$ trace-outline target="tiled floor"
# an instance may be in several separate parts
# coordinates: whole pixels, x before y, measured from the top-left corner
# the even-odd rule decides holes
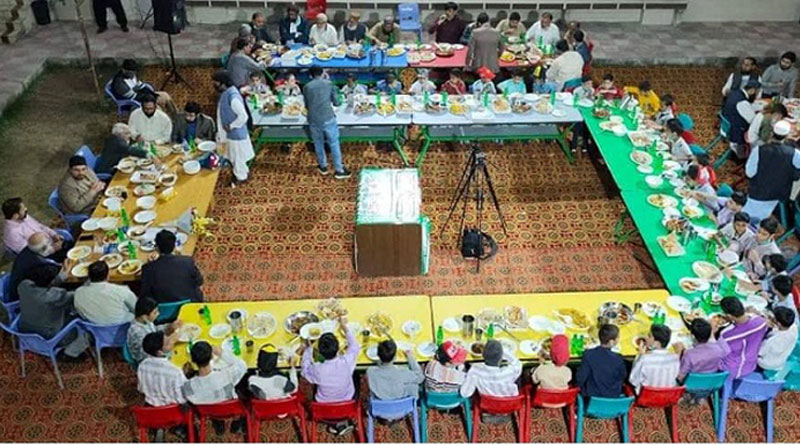
[[[792,23],[741,23],[685,24],[678,26],[643,26],[638,24],[588,23],[583,26],[595,44],[595,59],[596,63],[635,64],[707,64],[730,63],[737,57],[751,55],[760,59],[777,57],[780,52],[800,46],[800,27]],[[38,74],[46,60],[62,62],[84,61],[85,53],[78,25],[74,22],[55,22],[49,25],[37,28],[14,45],[0,45],[0,111]],[[145,63],[168,62],[169,52],[166,35],[132,27],[130,33],[124,34],[112,23],[108,32],[99,36],[94,33],[94,24],[88,23],[92,50],[96,58],[103,59],[133,57]],[[199,25],[191,27],[173,39],[176,57],[183,63],[214,62],[228,47],[236,31],[236,24],[223,25]]]

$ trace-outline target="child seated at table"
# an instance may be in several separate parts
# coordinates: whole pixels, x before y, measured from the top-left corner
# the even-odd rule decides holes
[[[713,213],[709,214],[709,216],[717,225],[720,228],[725,226],[732,222],[735,214],[741,211],[746,203],[747,199],[747,195],[739,191],[734,191],[730,197],[717,197],[717,201]]]
[[[771,287],[770,291],[767,295],[770,307],[774,312],[777,308],[782,307],[791,310],[796,318],[797,316],[797,310],[792,293],[793,283],[793,279],[784,273],[783,275],[778,275],[771,279]]]
[[[616,325],[604,324],[599,327],[598,334],[600,345],[584,352],[576,377],[576,383],[583,397],[595,397],[616,398],[621,396],[623,383],[627,374],[626,367],[621,355],[612,350],[617,346],[619,339],[619,329]]]
[[[461,95],[466,94],[467,90],[465,82],[462,80],[461,75],[462,75],[461,70],[455,69],[450,70],[448,80],[442,84],[441,91],[446,92],[451,95]]]
[[[426,69],[419,69],[417,73],[417,79],[412,85],[409,90],[410,95],[420,96],[427,92],[430,94],[436,93],[436,87],[434,83],[429,80],[429,71]]]
[[[294,74],[289,74],[286,78],[279,80],[276,84],[276,92],[280,92],[285,96],[283,97],[301,96],[302,92]]]
[[[661,129],[665,126],[667,121],[675,118],[674,109],[674,98],[669,94],[665,94],[660,98],[661,108],[659,112],[655,114],[652,121],[649,121],[651,128],[657,129]]]
[[[495,340],[488,340],[484,348],[483,355],[484,362],[473,364],[468,371],[464,382],[460,389],[461,397],[471,397],[477,389],[479,394],[500,397],[507,397],[519,395],[519,389],[517,385],[517,379],[521,376],[522,364],[510,351],[504,351],[502,344]],[[502,360],[506,360],[506,364],[501,366]]]
[[[749,215],[745,212],[739,211],[734,216],[733,221],[721,228],[720,234],[728,241],[729,245],[727,249],[737,253],[740,257],[755,244],[755,234],[752,230],[749,223],[750,219]]]
[[[701,152],[693,156],[700,167],[700,176],[698,180],[699,184],[709,183],[713,188],[717,189],[717,177],[710,160],[710,156],[706,152]],[[691,145],[687,140],[687,144]]]
[[[526,94],[527,92],[525,81],[521,72],[516,70],[515,70],[510,77],[497,85],[498,89],[505,94],[512,94],[517,93],[522,94]]]
[[[692,152],[689,146],[682,137],[683,129],[682,125],[678,119],[671,119],[667,121],[665,128],[665,137],[670,146],[670,153],[675,161],[684,165],[694,159]]]
[[[467,350],[456,343],[449,341],[445,341],[438,347],[433,360],[429,361],[425,369],[425,391],[432,392],[445,393],[458,392],[466,377],[466,373],[464,370],[464,365],[467,355]]]
[[[601,84],[595,89],[595,94],[602,96],[605,100],[612,101],[615,99],[621,99],[623,96],[623,91],[619,87],[614,84],[614,76],[610,73],[606,73],[603,77]]]
[[[541,350],[540,355],[543,364],[535,368],[531,375],[532,382],[542,389],[567,389],[572,376],[572,372],[566,365],[570,357],[569,342],[565,335],[561,334],[552,337],[551,348],[549,352]]]
[[[417,397],[419,393],[419,386],[426,379],[412,351],[404,349],[403,354],[407,361],[407,367],[401,367],[393,364],[397,350],[396,343],[392,340],[385,340],[378,344],[377,353],[381,363],[377,366],[369,367],[366,372],[368,384],[371,394],[376,398],[382,400],[395,400],[410,397]]]
[[[246,95],[258,94],[259,95],[271,95],[272,93],[271,89],[265,82],[263,76],[260,72],[252,72],[249,77],[250,81],[249,84],[242,87],[240,89],[241,94]]]
[[[781,252],[775,241],[776,235],[779,225],[777,221],[774,217],[770,217],[761,221],[755,238],[755,242],[745,253],[743,264],[748,274],[754,279],[758,279],[766,274],[766,270],[762,260],[765,255],[773,254]]]
[[[762,370],[769,371],[776,371],[777,373],[773,378],[776,380],[783,380],[790,370],[786,368],[787,361],[796,346],[798,339],[798,326],[796,313],[785,307],[778,307],[773,310],[773,318],[770,322],[772,329],[763,341],[758,352],[758,365]]]
[[[725,340],[715,340],[711,338],[712,331],[712,327],[708,320],[697,316],[688,326],[694,340],[694,346],[687,349],[683,343],[679,342],[674,345],[675,350],[680,356],[680,367],[677,380],[683,382],[688,375],[692,373],[714,373],[720,371],[723,365],[722,360],[730,353],[730,349]]]
[[[297,360],[294,356],[289,358],[290,369],[288,377],[282,373],[277,369],[279,354],[274,345],[268,343],[262,346],[258,353],[257,362],[257,373],[249,377],[248,382],[249,391],[256,398],[263,400],[275,400],[288,397],[296,393],[299,387],[297,371],[295,365]]]
[[[762,259],[766,272],[760,279],[760,290],[764,293],[768,293],[772,288],[771,283],[774,278],[780,275],[789,275],[786,271],[788,265],[786,259],[781,252],[767,255]]]
[[[644,80],[639,83],[638,87],[627,86],[624,88],[624,92],[632,97],[637,101],[640,108],[647,118],[653,118],[661,109],[661,105],[659,97],[652,89],[649,80]]]
[[[689,195],[698,201],[698,202],[711,210],[713,210],[717,204],[717,196],[716,192],[707,179],[704,181],[702,174],[703,171],[701,166],[696,163],[692,163],[687,167],[685,179],[686,183],[692,190]]]
[[[496,94],[497,90],[493,82],[495,75],[489,68],[482,66],[476,71],[480,78],[472,84],[470,89],[473,95]]]
[[[352,96],[357,95],[368,95],[367,86],[357,83],[357,78],[355,73],[349,72],[346,77],[346,84],[341,88],[341,92],[344,97],[349,100]]]
[[[593,101],[595,100],[595,91],[593,85],[593,81],[590,75],[585,75],[581,77],[581,85],[573,90],[573,94],[575,101],[579,101],[583,99],[587,99]]]
[[[629,380],[637,395],[643,386],[663,388],[677,386],[677,379],[680,369],[680,361],[678,355],[667,351],[671,337],[671,329],[665,325],[651,325],[649,333],[645,340],[638,343],[638,354],[633,364],[630,375]]]
[[[391,72],[387,72],[385,79],[377,82],[376,87],[377,91],[386,94],[403,94],[403,87],[400,81],[397,80],[395,72]]]

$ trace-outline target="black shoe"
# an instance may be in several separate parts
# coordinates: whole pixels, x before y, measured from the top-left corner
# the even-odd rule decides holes
[[[240,434],[244,432],[245,430],[245,424],[244,420],[240,419],[238,419],[231,422],[230,432],[234,434]]]
[[[216,435],[220,436],[224,434],[225,432],[225,426],[224,421],[218,420],[212,420],[212,426],[216,434]]]
[[[334,428],[337,430],[336,435],[340,437],[349,434],[354,431],[354,425],[350,424],[348,424],[343,426]]]
[[[127,26],[123,26],[122,25],[121,30],[126,33],[129,32],[129,28]]]
[[[323,176],[329,175],[330,171],[327,167],[323,167],[319,166],[317,168],[319,173]]]
[[[282,153],[287,154],[291,152],[291,145],[286,143],[281,145],[280,150]]]
[[[337,172],[334,174],[334,178],[337,179],[346,179],[351,177],[351,172],[345,168],[341,172]]]
[[[186,426],[179,426],[170,430],[170,433],[171,432],[178,437],[180,442],[184,443],[188,441],[188,430]]]
[[[100,34],[105,32],[106,30],[107,32],[107,27],[99,27],[97,30],[97,34]]]

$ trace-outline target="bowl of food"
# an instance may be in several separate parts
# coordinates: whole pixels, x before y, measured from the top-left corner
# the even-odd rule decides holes
[[[118,267],[118,272],[123,275],[134,275],[140,271],[142,266],[142,261],[137,259],[130,259],[121,263]]]
[[[486,343],[481,341],[476,341],[472,343],[471,343],[469,347],[469,353],[474,357],[482,357],[483,353],[485,349]]]
[[[596,117],[600,119],[604,119],[609,117],[611,113],[608,109],[602,108],[595,108],[592,113],[594,117]]]
[[[165,187],[169,187],[174,186],[177,181],[178,177],[176,173],[169,172],[163,174],[158,177],[158,182]]]
[[[294,313],[293,313],[286,318],[284,322],[284,329],[289,333],[295,335],[299,335],[301,327],[309,323],[315,323],[319,322],[319,317],[313,313],[308,311],[299,311]]]

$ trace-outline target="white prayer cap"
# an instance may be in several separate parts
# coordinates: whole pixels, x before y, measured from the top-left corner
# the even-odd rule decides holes
[[[775,135],[783,137],[788,136],[791,131],[791,123],[786,120],[780,120],[773,125],[773,131]]]

